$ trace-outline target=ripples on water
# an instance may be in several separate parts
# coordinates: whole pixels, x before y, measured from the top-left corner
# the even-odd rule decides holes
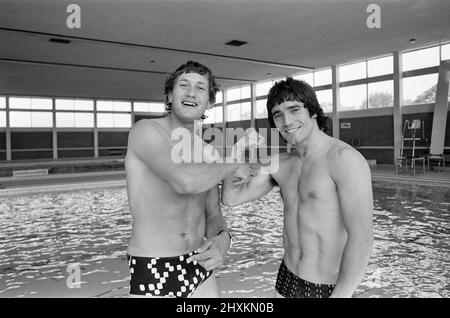
[[[126,248],[131,229],[131,220],[127,204],[126,188],[109,188],[101,190],[66,192],[0,198],[0,297],[44,297],[49,294],[47,281],[53,281],[65,286],[67,265],[71,263],[81,263],[82,285],[86,278],[96,275],[99,279],[96,284],[103,286],[103,292],[90,291],[89,296],[118,296],[127,294],[128,274],[124,269]],[[450,188],[442,188],[379,182],[374,182],[374,228],[375,240],[374,249],[365,278],[355,294],[366,297],[450,297],[449,271],[450,265]],[[224,214],[233,233],[233,244],[226,263],[217,274],[223,296],[230,297],[272,296],[279,263],[283,255],[282,240],[282,204],[279,191],[275,190],[259,200],[234,208],[224,208]],[[111,264],[115,259],[120,264],[122,271]]]

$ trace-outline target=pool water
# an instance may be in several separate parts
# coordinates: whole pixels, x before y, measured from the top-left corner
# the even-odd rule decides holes
[[[121,297],[127,295],[129,275],[126,262],[126,248],[131,229],[131,218],[128,210],[126,190],[123,186],[97,190],[0,197],[0,297]],[[365,277],[355,293],[357,297],[450,297],[450,188],[374,181],[373,185],[374,193],[374,248]],[[263,198],[234,208],[224,208],[224,214],[233,233],[233,244],[225,264],[216,273],[222,297],[272,297],[279,263],[283,255],[282,240],[282,204],[279,191],[276,189]],[[72,264],[78,267],[80,280],[73,280]]]

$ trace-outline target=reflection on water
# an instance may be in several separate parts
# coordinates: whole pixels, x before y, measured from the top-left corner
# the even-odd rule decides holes
[[[0,198],[0,297],[13,297],[88,296],[111,297],[122,296],[127,293],[129,275],[126,267],[125,252],[131,228],[131,218],[128,211],[126,190],[122,188],[109,188],[104,190],[78,191],[67,193],[54,193]],[[379,182],[374,182],[374,224],[375,242],[373,254],[364,280],[355,294],[366,297],[450,297],[449,271],[450,265],[450,188],[443,188]],[[272,297],[279,262],[283,255],[282,242],[282,204],[278,190],[274,191],[261,199],[232,209],[225,208],[224,213],[233,232],[233,244],[226,263],[216,274],[224,297]],[[81,271],[81,288],[69,290],[65,282],[70,275],[66,267],[74,263],[79,264]]]

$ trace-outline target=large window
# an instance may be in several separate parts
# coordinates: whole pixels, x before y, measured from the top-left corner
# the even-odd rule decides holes
[[[6,98],[4,97],[0,97],[0,128],[2,128],[6,127],[6,110],[5,112],[6,106]]]
[[[339,67],[339,78],[340,82],[342,82],[366,78],[366,62],[359,62],[357,63],[356,63],[345,65]]]
[[[56,112],[56,127],[61,128],[94,128],[94,113],[87,113],[65,112]]]
[[[332,73],[330,68],[326,69],[314,72],[314,86],[320,86],[332,84]]]
[[[278,78],[276,79],[264,82],[257,83],[256,86],[256,97],[269,95],[268,94],[273,85],[277,82],[284,79],[285,78]]]
[[[204,121],[205,124],[220,123],[224,122],[223,121],[223,106],[217,106],[206,111],[205,114],[207,117]]]
[[[340,110],[344,111],[349,110],[358,110],[371,108],[392,107],[393,105],[393,75],[393,55],[345,65],[339,67],[340,88],[340,98],[341,106]],[[349,81],[354,81],[351,86],[347,85]]]
[[[131,128],[131,103],[122,101],[97,101],[97,128]]]
[[[94,116],[93,112],[94,108],[94,100],[69,99],[55,99],[56,119],[56,127],[61,128],[94,128]]]
[[[6,126],[6,111],[1,111],[0,109],[0,128],[5,128]]]
[[[421,69],[429,67],[438,66],[439,64],[439,55],[440,55],[439,51],[440,47],[436,46],[434,47],[428,48],[405,53],[402,54],[402,70],[403,72],[417,69]]]
[[[240,87],[237,88],[229,89],[226,91],[227,95],[227,103],[232,102],[230,101],[235,101],[243,99],[246,99],[251,97],[251,90],[249,85]]]
[[[367,84],[363,84],[361,85],[357,85],[345,87],[340,87],[340,97],[341,109],[342,111],[366,109],[367,101]]]
[[[216,99],[215,104],[219,104],[223,103],[223,95],[222,91],[218,91],[216,94]]]
[[[325,89],[327,90],[322,90],[316,91],[316,95],[319,103],[321,107],[324,112],[332,112],[332,90],[330,89]]]
[[[294,79],[303,81],[307,83],[312,86],[314,86],[314,77],[313,72],[311,72],[309,73],[302,74],[295,76],[293,76]]]
[[[133,103],[134,107],[134,112],[158,112],[163,113],[165,110],[165,104],[163,103],[143,102],[135,102]]]
[[[40,98],[16,97],[9,98],[9,105],[10,111],[9,115],[10,121],[10,127],[31,128],[53,128],[52,99]],[[49,110],[51,111],[44,111]]]
[[[266,81],[268,82],[257,83],[256,86],[256,96],[263,96],[267,95],[270,89],[273,85],[272,81]]]
[[[450,59],[450,44],[446,44],[441,46],[441,60],[446,60]]]
[[[368,100],[367,102],[368,108],[374,108],[393,107],[393,79],[388,81],[384,81],[371,83],[368,84]]]
[[[247,102],[243,103],[227,104],[227,116],[228,121],[234,121],[247,120],[251,119],[251,104],[250,102]]]
[[[57,111],[60,110],[85,111],[93,111],[94,109],[94,104],[93,100],[68,99],[56,99],[55,102],[55,108]]]
[[[388,57],[384,57],[370,60],[367,61],[367,70],[368,74],[367,75],[368,77],[372,77],[390,74],[394,73],[393,72],[393,56],[386,56]]]
[[[267,107],[267,99],[262,99],[264,100],[257,100],[256,103],[256,114],[255,118],[268,118]]]
[[[434,103],[435,101],[437,83],[438,77],[438,73],[434,73],[430,74],[403,78],[403,103],[406,105],[426,103]]]

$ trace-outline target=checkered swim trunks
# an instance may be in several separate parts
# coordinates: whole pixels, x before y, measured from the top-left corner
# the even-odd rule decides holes
[[[316,284],[302,279],[290,271],[285,264],[283,259],[277,277],[276,284],[275,288],[278,293],[284,297],[289,298],[329,298],[333,290],[335,285],[330,284]]]
[[[131,274],[130,287],[130,294],[139,295],[156,296],[187,297],[191,296],[198,287],[211,275],[213,271],[208,271],[195,261],[189,262],[186,259],[195,253],[191,253],[174,257],[138,257],[127,255],[129,269]]]

